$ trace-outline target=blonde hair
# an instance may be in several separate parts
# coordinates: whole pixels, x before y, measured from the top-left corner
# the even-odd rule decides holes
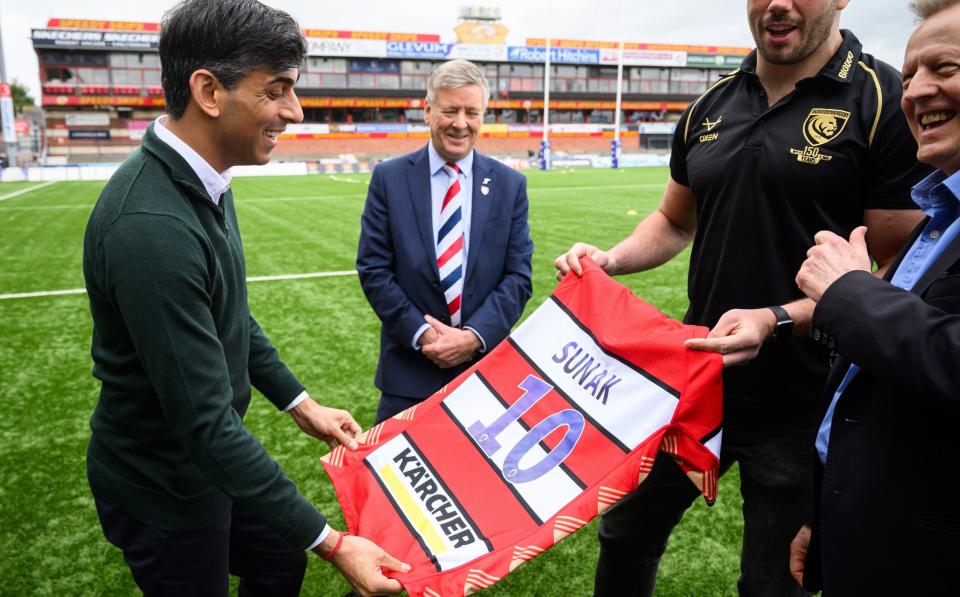
[[[486,107],[490,94],[489,84],[484,74],[476,65],[469,61],[460,59],[445,62],[438,66],[431,74],[428,80],[426,99],[431,102],[435,100],[437,91],[441,89],[450,89],[473,85],[477,85],[482,89],[484,109]]]
[[[924,20],[950,7],[960,4],[960,0],[911,0],[909,7],[912,12],[917,16],[919,20]]]

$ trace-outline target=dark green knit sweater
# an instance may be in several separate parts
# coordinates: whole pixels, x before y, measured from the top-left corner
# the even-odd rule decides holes
[[[318,537],[326,520],[300,493],[241,421],[251,399],[251,383],[281,409],[304,389],[286,366],[249,312],[244,258],[231,191],[224,193],[218,208],[186,161],[155,135],[151,124],[140,147],[107,183],[90,217],[85,236],[83,266],[94,325],[92,348],[95,375],[103,384],[91,421],[93,432],[87,455],[88,475],[93,494],[142,521],[169,530],[197,529],[216,521],[232,500],[254,513],[296,547],[304,549]]]

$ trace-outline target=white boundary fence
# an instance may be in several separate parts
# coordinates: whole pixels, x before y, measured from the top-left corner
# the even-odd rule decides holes
[[[86,164],[0,169],[0,182],[93,181],[108,180],[119,166],[119,162],[110,164]],[[243,177],[270,176],[290,176],[314,174],[331,174],[318,167],[318,162],[298,161],[300,162],[274,162],[261,166],[239,166],[232,169],[233,175]],[[599,168],[611,168],[611,156],[591,154],[565,154],[558,152],[553,155],[552,164],[554,168],[586,167]],[[643,153],[639,154],[623,154],[620,159],[619,167],[636,167],[665,166],[669,164],[669,154]],[[531,167],[529,159],[493,156],[514,169],[526,169]],[[352,169],[348,171],[363,171]],[[343,169],[336,172],[343,173]]]

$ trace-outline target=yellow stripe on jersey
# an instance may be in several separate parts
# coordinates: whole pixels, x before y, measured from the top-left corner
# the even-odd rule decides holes
[[[409,522],[413,525],[429,547],[433,555],[438,555],[448,551],[448,547],[431,523],[430,519],[417,504],[392,467],[388,464],[381,467],[377,472],[388,488],[391,495],[397,502]]]
[[[858,61],[859,66],[872,76],[877,95],[877,108],[873,124],[869,136],[868,145],[872,146],[881,115],[883,106],[883,95],[881,86],[876,72],[872,69],[865,65],[863,61]]]

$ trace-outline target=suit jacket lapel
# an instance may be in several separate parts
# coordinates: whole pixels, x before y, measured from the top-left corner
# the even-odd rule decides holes
[[[466,270],[464,280],[464,287],[468,282],[470,277],[480,256],[483,239],[492,202],[496,200],[498,189],[497,181],[491,177],[491,168],[488,158],[476,152],[474,154],[470,237],[469,241]],[[482,188],[488,189],[487,195],[482,192]]]
[[[413,210],[421,238],[435,277],[439,278],[439,272],[436,261],[436,244],[434,237],[432,214],[432,196],[428,153],[425,147],[411,158],[411,165],[407,171],[407,178]]]

